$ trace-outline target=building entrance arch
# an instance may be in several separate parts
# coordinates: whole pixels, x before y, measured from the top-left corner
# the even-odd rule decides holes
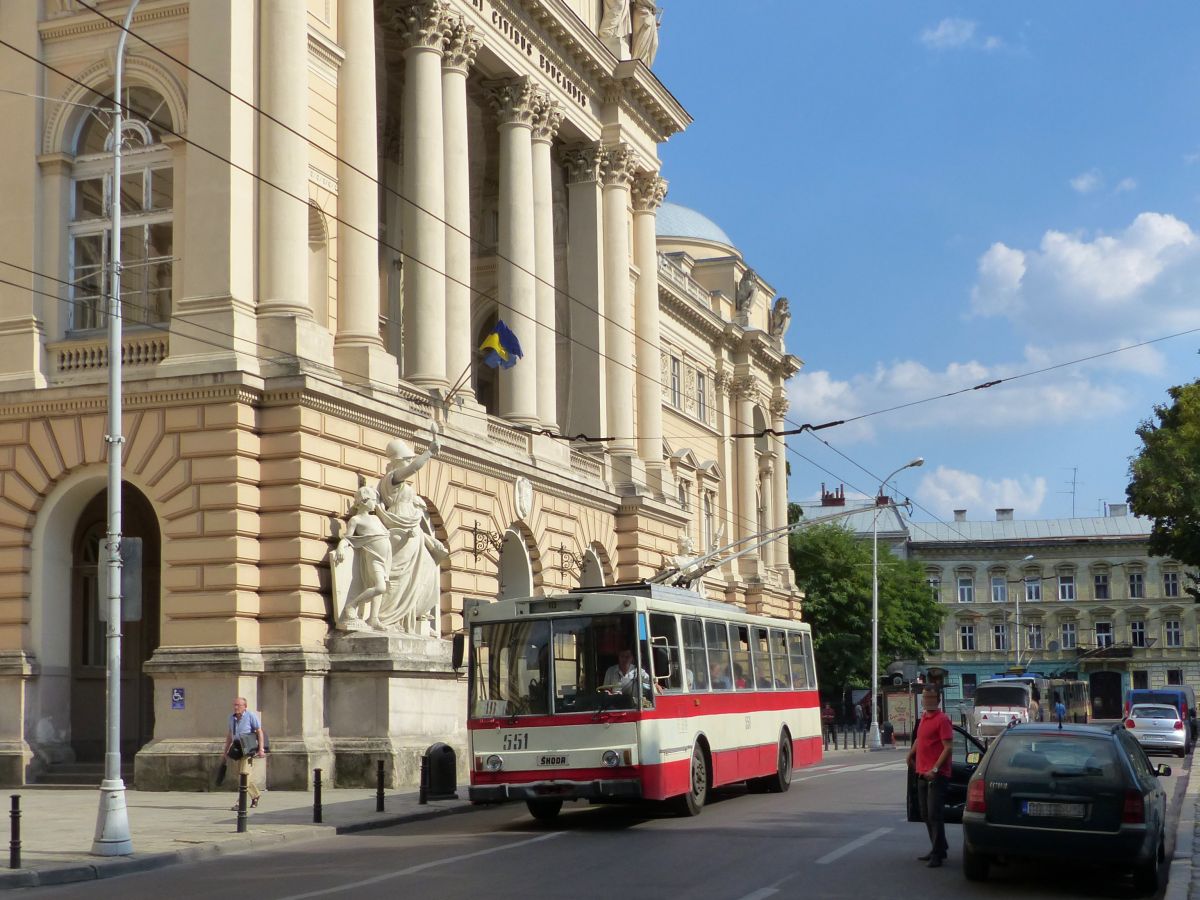
[[[499,584],[498,599],[532,596],[533,592],[533,573],[532,564],[524,538],[517,529],[509,528],[504,535],[499,558]]]

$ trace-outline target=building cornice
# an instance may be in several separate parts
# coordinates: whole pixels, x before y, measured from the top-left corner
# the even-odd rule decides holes
[[[116,26],[88,11],[84,11],[73,15],[57,17],[40,22],[38,28],[42,41],[48,43],[116,29]],[[141,26],[173,19],[186,17],[189,9],[189,2],[167,2],[156,5],[149,3],[140,5],[134,16],[130,29],[135,31]],[[124,9],[114,11],[110,11],[108,15],[115,17],[114,12],[123,15]]]

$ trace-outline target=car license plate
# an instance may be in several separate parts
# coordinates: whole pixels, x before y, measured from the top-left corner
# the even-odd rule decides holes
[[[1022,805],[1022,813],[1028,816],[1066,818],[1083,818],[1086,811],[1085,803],[1066,803],[1025,801]]]

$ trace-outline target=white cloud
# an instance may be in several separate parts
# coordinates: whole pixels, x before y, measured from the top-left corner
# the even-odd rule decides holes
[[[1137,186],[1137,181],[1131,177],[1126,177],[1118,183],[1114,190],[1115,193],[1120,193],[1135,190]]]
[[[1188,223],[1170,214],[1143,211],[1125,230],[1114,235],[1071,233],[1051,229],[1045,232],[1037,249],[1020,249],[997,242],[979,257],[977,280],[971,291],[971,312],[977,316],[1004,316],[1036,344],[1076,343],[1107,347],[1200,326],[1200,305],[1195,298],[1195,285],[1200,277],[1200,242]]]
[[[959,18],[944,18],[935,25],[922,30],[918,39],[925,47],[935,50],[976,49],[990,52],[1003,49],[1006,45],[999,36],[978,34],[978,22]]]
[[[961,429],[966,421],[974,432],[996,433],[1019,428],[1044,426],[1046,422],[1104,420],[1127,407],[1127,392],[1118,384],[1110,384],[1090,377],[1085,367],[1072,367],[979,390],[971,389],[990,381],[1001,380],[1073,358],[1030,347],[1022,360],[991,366],[975,361],[949,363],[943,370],[934,370],[915,360],[896,361],[841,381],[824,371],[802,371],[789,382],[790,420],[817,425],[899,407],[904,408],[841,425],[831,432],[844,444],[860,444],[873,442],[879,432],[910,432],[941,428]],[[941,396],[960,391],[950,398]]]
[[[1099,170],[1094,168],[1071,179],[1069,183],[1074,190],[1081,194],[1087,194],[1092,192],[1103,186],[1103,178]]]
[[[955,509],[966,509],[968,520],[993,519],[995,508],[1012,508],[1016,518],[1033,518],[1039,514],[1047,492],[1045,477],[1022,476],[1018,478],[1008,477],[997,480],[987,479],[972,473],[944,466],[939,466],[921,478],[915,494],[921,503],[942,518],[949,520]]]

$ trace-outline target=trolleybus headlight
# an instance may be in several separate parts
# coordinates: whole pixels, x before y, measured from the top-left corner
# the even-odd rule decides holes
[[[615,767],[619,765],[620,761],[620,755],[617,751],[609,749],[604,752],[602,758],[604,765],[611,767]]]
[[[503,767],[503,761],[502,757],[496,754],[490,754],[485,761],[485,768],[489,771],[493,772],[500,771]]]

